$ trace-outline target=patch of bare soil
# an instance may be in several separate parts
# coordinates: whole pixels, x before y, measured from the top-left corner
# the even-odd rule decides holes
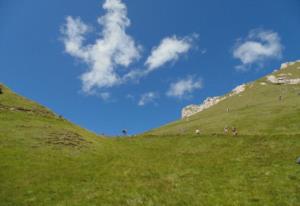
[[[83,137],[76,133],[68,131],[64,131],[62,132],[55,132],[50,134],[46,141],[47,144],[55,145],[59,145],[71,147],[83,147],[90,143],[91,142],[86,141]]]

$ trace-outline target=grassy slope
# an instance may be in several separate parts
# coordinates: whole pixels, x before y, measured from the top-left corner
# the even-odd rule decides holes
[[[149,132],[152,134],[156,134],[160,135],[165,134],[178,134],[183,133],[192,134],[196,129],[200,129],[205,134],[210,134],[215,133],[222,134],[225,126],[232,127],[237,127],[239,132],[243,134],[294,134],[299,133],[300,111],[300,85],[279,85],[269,84],[264,86],[259,83],[266,82],[266,78],[263,78],[255,82],[254,82],[247,87],[246,91],[236,96],[230,97],[216,105],[200,113],[194,115],[187,120],[180,120]],[[282,73],[291,74],[290,78],[300,78],[300,62],[288,68],[277,72],[274,74],[278,75]],[[279,101],[280,94],[283,97],[283,101]],[[226,112],[228,107],[231,112]]]
[[[300,143],[299,136],[279,137],[259,137],[252,136],[236,138],[210,137],[174,136],[161,138],[143,138],[112,140],[108,143],[95,146],[93,150],[83,151],[55,149],[51,150],[43,148],[1,148],[0,197],[0,205],[6,206],[25,205],[70,205],[74,206],[81,205],[126,205],[130,206],[159,205],[201,205],[205,206],[226,205],[288,205],[295,206],[300,204],[300,167],[294,163],[300,150]]]
[[[143,136],[135,138],[117,139],[103,139],[64,120],[59,118],[48,110],[5,89],[4,94],[0,96],[0,206],[70,205],[75,206],[110,205],[114,206],[119,205],[141,206],[150,205],[201,205],[205,206],[226,205],[300,205],[300,167],[294,163],[300,152],[300,139],[298,135],[282,136],[241,136],[237,138],[217,136],[171,136],[157,137]]]

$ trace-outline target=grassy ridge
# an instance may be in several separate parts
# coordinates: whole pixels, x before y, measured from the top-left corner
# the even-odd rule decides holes
[[[251,83],[247,86],[246,91],[238,95],[230,97],[216,105],[185,120],[180,120],[149,132],[151,134],[161,135],[166,134],[190,134],[194,133],[196,129],[200,129],[204,134],[211,134],[213,133],[222,134],[224,127],[236,127],[241,134],[260,134],[264,135],[273,134],[295,134],[299,133],[300,111],[300,85],[279,85],[268,83],[265,85],[260,84],[267,81],[265,77],[261,79]],[[296,63],[296,64],[285,69],[277,71],[272,75],[288,74],[291,79],[296,78],[300,78],[300,63]],[[281,101],[279,101],[279,96],[283,97]],[[229,108],[229,112],[227,112],[227,108]]]

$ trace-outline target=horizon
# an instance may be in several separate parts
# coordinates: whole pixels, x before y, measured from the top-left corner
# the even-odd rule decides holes
[[[128,0],[94,0],[87,3],[83,1],[73,2],[69,0],[45,2],[35,0],[30,3],[18,3],[7,1],[0,2],[0,11],[6,17],[0,20],[0,54],[3,58],[1,62],[1,82],[16,92],[46,106],[58,114],[75,123],[96,133],[113,136],[121,134],[122,129],[127,129],[130,134],[137,134],[173,121],[180,118],[182,108],[190,104],[200,104],[206,97],[223,95],[238,85],[252,81],[264,76],[279,68],[281,63],[298,60],[300,51],[299,42],[300,2],[293,0],[278,2],[267,0],[250,2],[234,0],[224,3],[219,0],[209,1],[179,1],[175,2],[158,0],[133,2]]]

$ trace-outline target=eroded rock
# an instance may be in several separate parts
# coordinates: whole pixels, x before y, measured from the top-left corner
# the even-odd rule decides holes
[[[219,103],[224,100],[229,96],[229,97],[237,95],[245,91],[246,89],[246,84],[244,84],[239,86],[238,86],[234,89],[233,89],[231,93],[227,96],[219,97],[221,96],[214,97],[210,97],[204,100],[204,102],[200,105],[190,105],[182,109],[182,119],[187,118],[195,114],[203,111]]]
[[[284,69],[289,68],[287,67],[292,66],[296,64],[296,63],[300,63],[300,60],[299,60],[292,62],[288,62],[281,64],[280,70],[281,68],[281,70]]]
[[[275,84],[285,84],[289,85],[287,84],[293,85],[300,84],[300,78],[294,79],[289,79],[287,74],[282,74],[277,76],[280,76],[278,77],[274,76],[276,75],[271,75],[267,76],[267,80],[272,83]]]

